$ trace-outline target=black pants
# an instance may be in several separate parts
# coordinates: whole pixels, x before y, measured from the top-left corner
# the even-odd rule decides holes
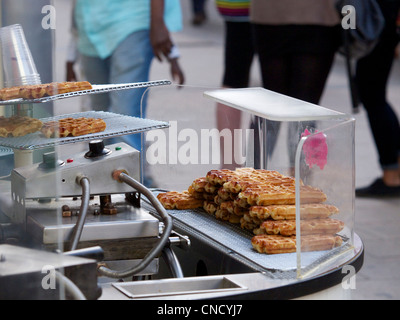
[[[263,87],[269,90],[314,104],[318,104],[322,96],[334,59],[336,51],[340,43],[340,27],[308,26],[275,26],[254,24],[254,37],[261,68]],[[294,166],[294,150],[300,138],[297,133],[306,128],[300,128],[298,123],[294,123],[290,126],[289,138],[294,141],[288,141],[290,165]],[[274,149],[280,126],[280,122],[270,122],[271,128],[266,129],[274,134],[265,138],[268,140],[266,153],[266,157],[270,157]],[[261,165],[258,158],[258,128],[256,124],[256,118],[251,127],[255,130],[255,163],[257,167]],[[301,123],[305,126],[313,126],[313,123]]]
[[[361,101],[367,112],[370,126],[379,155],[379,159],[382,169],[394,169],[398,168],[398,158],[400,155],[400,130],[399,121],[396,114],[387,100],[387,85],[394,58],[395,48],[399,41],[399,37],[396,31],[396,20],[398,15],[400,4],[400,0],[380,0],[379,3],[386,20],[386,26],[381,37],[379,42],[373,51],[367,56],[358,61],[356,71],[356,80]]]
[[[194,14],[202,14],[204,13],[204,9],[205,3],[206,0],[192,0],[192,10]]]
[[[225,40],[224,63],[223,85],[227,87],[236,88],[243,88],[248,87],[251,67],[255,53],[251,23],[247,22],[239,22],[225,21]]]

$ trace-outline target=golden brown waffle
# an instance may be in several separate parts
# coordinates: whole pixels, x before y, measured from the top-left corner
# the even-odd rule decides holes
[[[249,231],[253,232],[253,230],[259,228],[259,227],[263,221],[259,219],[256,217],[252,217],[247,213],[246,213],[240,218],[240,222],[241,228]]]
[[[29,85],[20,88],[19,95],[20,98],[29,99],[38,99],[44,97],[46,93],[46,89],[44,85]]]
[[[228,201],[223,199],[218,195],[216,195],[213,200],[217,205],[223,204],[221,203]]]
[[[219,207],[224,210],[228,211],[231,214],[235,213],[234,212],[234,208],[233,201],[224,201],[226,202],[222,202]]]
[[[44,123],[41,132],[48,138],[61,137],[67,137],[71,136],[75,137],[104,131],[106,129],[106,125],[105,121],[101,119],[87,118],[82,117],[80,118],[67,118],[56,121],[51,121]]]
[[[295,188],[294,184],[288,183],[287,184],[273,185],[272,184],[250,187],[238,194],[238,198],[251,206],[261,206],[277,204],[295,204]],[[300,186],[300,198],[303,203],[321,203],[326,201],[327,197],[321,190],[308,186]]]
[[[211,201],[204,201],[203,205],[203,209],[209,214],[214,216],[218,208],[218,205]]]
[[[208,182],[212,184],[217,186],[221,186],[225,183],[234,179],[239,179],[247,176],[256,172],[256,169],[250,168],[238,168],[235,170],[224,169],[214,170],[210,170],[205,177]]]
[[[192,195],[197,199],[202,199],[208,201],[213,201],[215,196],[215,194],[205,192],[195,191],[195,190],[192,185],[190,187],[189,185],[188,192]]]
[[[203,192],[194,191],[196,190],[191,186],[189,186],[188,191],[194,198],[199,199],[204,199],[204,197]]]
[[[296,236],[290,236],[288,237],[280,235],[257,235],[252,238],[251,242],[253,247],[257,252],[262,253],[272,254],[289,253],[296,252]],[[316,251],[320,251],[332,249],[341,245],[342,244],[342,240],[340,236],[324,235],[309,235],[301,237],[301,248],[302,252]]]
[[[251,206],[249,210],[249,214],[263,220],[270,218],[274,220],[294,220],[296,217],[296,205],[270,205],[268,206]],[[312,219],[327,218],[339,212],[338,208],[332,205],[319,203],[313,204],[304,204],[300,205],[300,213],[301,219]]]
[[[4,88],[0,90],[0,99],[4,101],[16,99],[20,98],[20,87],[12,87],[8,88]]]
[[[170,191],[168,192],[157,194],[157,198],[164,207],[166,209],[174,209],[181,210],[194,209],[203,207],[203,200],[194,198],[188,191],[176,192],[178,191]]]
[[[225,201],[236,200],[234,199],[238,196],[237,195],[236,193],[232,193],[228,191],[223,187],[220,187],[217,192],[217,194],[219,197],[221,199]]]
[[[39,131],[42,127],[43,123],[40,120],[28,117],[22,116],[13,116],[8,118],[1,116],[0,119],[0,137],[20,137],[32,133]]]
[[[218,191],[218,187],[215,185],[208,182],[205,177],[200,177],[202,178],[198,178],[193,181],[191,187],[197,192],[204,192],[213,194],[217,192]]]
[[[238,175],[234,171],[227,169],[221,169],[219,170],[210,170],[205,177],[208,182],[214,185],[217,185],[222,186],[223,184]]]
[[[231,212],[227,209],[220,206],[219,206],[216,211],[215,213],[215,217],[220,220],[227,221],[234,224],[239,224],[240,222],[240,217]]]
[[[223,187],[228,191],[236,194],[245,190],[249,187],[261,185],[266,185],[273,184],[271,185],[290,184],[294,185],[295,181],[294,178],[285,176],[276,171],[270,170],[257,170],[253,169],[240,172],[237,176],[224,183]]]
[[[92,89],[92,85],[87,81],[81,81],[79,82],[55,82],[43,85],[45,88],[45,95],[50,96],[52,96],[60,94],[64,94],[68,93],[81,91],[88,90]]]
[[[17,86],[10,88],[4,88],[0,90],[0,100],[4,101],[22,98],[25,99],[39,99],[48,96],[53,96],[58,94],[62,94],[80,91],[88,90],[92,90],[92,85],[87,81],[80,81],[76,82],[56,82],[44,84],[31,85]]]
[[[191,209],[201,207],[209,214],[219,220],[237,224],[243,229],[253,232],[256,236],[252,238],[252,244],[257,251],[264,253],[287,253],[296,251],[296,227],[295,223],[296,211],[295,203],[296,199],[295,186],[295,179],[271,170],[257,170],[250,168],[240,168],[233,171],[228,169],[214,170],[209,171],[206,176],[194,180],[187,190],[182,193],[172,192],[165,199],[159,198],[165,207],[171,209]],[[302,240],[302,251],[328,250],[341,244],[341,237],[332,236],[344,228],[344,223],[328,218],[333,214],[338,213],[338,209],[334,206],[323,204],[327,199],[326,195],[320,190],[304,184],[300,181],[301,218],[306,220],[301,220]],[[179,206],[173,196],[178,197],[178,200],[183,200],[183,194],[191,197],[190,205],[183,205]]]
[[[344,225],[343,221],[328,218],[326,219],[318,219],[302,220],[300,221],[301,235],[304,236],[306,235],[323,234],[333,235],[339,232],[343,229]],[[296,220],[265,220],[260,226],[259,230],[254,233],[261,234],[279,234],[285,236],[289,236],[296,235]]]

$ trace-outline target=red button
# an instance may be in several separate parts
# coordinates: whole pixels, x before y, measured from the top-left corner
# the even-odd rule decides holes
[[[67,163],[71,163],[75,160],[72,159],[67,159]]]

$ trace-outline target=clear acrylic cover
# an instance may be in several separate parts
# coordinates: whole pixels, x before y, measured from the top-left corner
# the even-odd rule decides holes
[[[188,191],[196,179],[206,177],[211,170],[230,169],[243,167],[276,171],[280,174],[294,179],[293,185],[278,196],[291,199],[275,202],[260,202],[260,207],[276,206],[281,210],[289,210],[291,215],[281,217],[269,215],[268,219],[253,218],[252,223],[244,222],[250,215],[229,218],[207,214],[203,206],[193,210],[168,210],[174,219],[185,228],[194,228],[203,238],[234,251],[238,258],[253,263],[261,270],[270,272],[273,277],[303,278],[314,275],[328,265],[334,267],[338,257],[348,254],[353,245],[354,219],[354,134],[355,120],[344,114],[271,92],[261,88],[235,89],[221,89],[171,86],[167,88],[158,88],[149,95],[149,117],[171,123],[168,129],[146,132],[145,169],[154,179],[154,185],[160,193],[168,191]],[[259,253],[251,243],[254,236],[263,237],[267,232],[269,237],[263,245],[272,246],[274,236],[287,253]],[[240,109],[240,127],[237,126],[237,113]],[[152,105],[153,101],[163,101],[161,105]]]

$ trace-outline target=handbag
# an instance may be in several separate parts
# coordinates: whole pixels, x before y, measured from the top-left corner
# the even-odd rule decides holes
[[[338,12],[344,20],[346,16],[342,11],[344,7],[349,5],[355,8],[355,25],[353,26],[346,26],[343,19],[342,21],[342,32],[343,42],[338,52],[346,58],[346,66],[349,83],[353,113],[357,113],[359,110],[360,101],[358,95],[355,81],[354,62],[355,61],[369,54],[374,49],[385,26],[385,20],[381,10],[376,0],[337,0],[336,5]],[[354,17],[349,17],[349,19],[354,18]]]
[[[337,0],[336,5],[340,15],[344,18],[346,17],[342,11],[345,6],[352,6],[355,10],[355,26],[346,28],[342,21],[343,33],[342,31],[343,39],[343,43],[339,51],[344,55],[348,56],[353,59],[359,59],[371,52],[376,45],[385,26],[385,20],[379,5],[376,0]]]

